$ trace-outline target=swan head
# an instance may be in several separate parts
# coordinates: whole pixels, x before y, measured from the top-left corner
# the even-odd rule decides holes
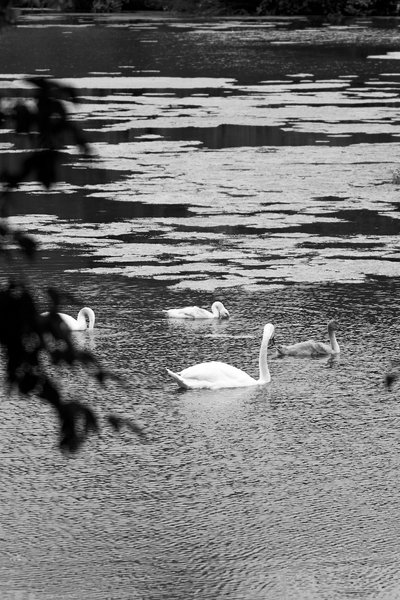
[[[275,346],[275,336],[274,338],[275,329],[274,325],[270,323],[267,323],[264,328],[263,337],[264,339],[268,339],[268,348],[271,348]]]
[[[337,322],[334,320],[330,320],[328,323],[328,332],[332,332],[337,330],[339,328]]]
[[[219,318],[223,319],[228,318],[230,316],[228,311],[221,302],[217,301],[212,304],[212,305],[211,309],[214,314],[218,314]]]

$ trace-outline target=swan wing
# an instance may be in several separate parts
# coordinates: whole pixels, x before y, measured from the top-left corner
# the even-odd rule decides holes
[[[284,345],[276,346],[278,353],[282,355],[297,356],[316,356],[321,355],[332,354],[332,348],[327,344],[321,342],[317,342],[313,340],[306,341],[290,345]]]
[[[243,371],[228,364],[216,361],[212,361],[198,364],[185,369],[178,373],[174,373],[167,369],[167,371],[178,383],[178,385],[187,389],[206,388],[210,389],[244,387],[257,384],[258,382]]]
[[[87,328],[87,325],[85,320],[83,318],[83,324],[75,319],[69,315],[64,313],[57,313],[57,314],[60,318],[61,319],[63,324],[69,328],[67,329],[74,331],[83,330]],[[41,316],[45,317],[49,315],[51,313],[47,312],[42,312]]]
[[[196,306],[191,306],[175,309],[169,309],[165,311],[168,317],[173,318],[193,319],[206,318],[211,318],[213,317],[212,313],[204,309],[200,308]]]
[[[62,320],[68,327],[71,330],[81,330],[86,329],[87,325],[86,326],[86,321],[83,321],[83,324],[81,324],[75,319],[69,315],[62,313],[58,313],[59,316]]]

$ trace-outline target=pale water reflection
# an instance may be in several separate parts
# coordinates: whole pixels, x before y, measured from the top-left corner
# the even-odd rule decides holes
[[[398,272],[398,187],[392,180],[399,163],[398,126],[398,21],[354,21],[349,27],[311,26],[305,21],[188,21],[153,17],[151,26],[139,16],[96,26],[83,16],[70,26],[63,17],[39,24],[37,17],[1,40],[3,62],[2,93],[12,96],[29,93],[22,74],[33,72],[55,76],[77,88],[81,103],[74,108],[74,117],[82,123],[96,153],[91,162],[66,154],[61,183],[50,194],[29,183],[15,201],[15,214],[31,212],[29,228],[50,248],[62,251],[65,246],[80,245],[82,255],[90,258],[89,272],[122,274],[132,278],[155,279],[177,288],[206,289],[242,286],[247,289],[306,282],[361,281],[372,275],[395,276]],[[9,131],[2,134],[3,161],[14,161]],[[17,39],[26,49],[23,68],[11,48]],[[45,50],[57,40],[61,45],[59,56]],[[65,208],[64,195],[68,193],[70,210]],[[69,35],[60,40],[64,25]],[[83,269],[80,261],[71,268]],[[62,61],[63,50],[70,60]]]

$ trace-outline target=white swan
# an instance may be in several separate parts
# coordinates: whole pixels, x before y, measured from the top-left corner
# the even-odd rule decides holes
[[[58,315],[67,326],[71,330],[75,331],[79,331],[89,329],[93,329],[95,322],[95,313],[91,308],[85,307],[80,310],[78,314],[77,319],[75,319],[69,315],[62,313],[57,313]],[[47,313],[42,313],[42,316],[46,316],[50,313],[46,312]],[[89,325],[87,323],[86,317],[89,321]]]
[[[201,363],[185,369],[178,373],[166,369],[169,375],[177,382],[180,387],[187,389],[196,389],[205,388],[212,389],[245,387],[264,384],[270,382],[271,378],[267,360],[267,353],[269,345],[273,345],[274,327],[272,324],[267,324],[264,328],[262,341],[259,356],[259,380],[254,379],[245,372],[235,367],[225,363],[216,361]]]
[[[330,344],[326,344],[322,342],[318,342],[311,340],[306,341],[290,345],[277,345],[276,348],[279,355],[300,356],[313,356],[332,355],[336,355],[340,353],[340,348],[336,338],[335,332],[338,327],[336,321],[332,320],[328,324],[328,333],[330,340]]]
[[[229,318],[229,313],[228,311],[221,302],[217,301],[212,304],[211,308],[211,312],[205,309],[194,306],[190,306],[181,308],[173,309],[168,309],[164,311],[169,318],[194,319],[220,319]]]

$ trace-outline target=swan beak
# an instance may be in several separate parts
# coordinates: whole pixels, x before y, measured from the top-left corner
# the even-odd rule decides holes
[[[275,345],[275,336],[272,336],[269,340],[268,344],[268,348],[273,348]]]
[[[223,310],[225,311],[221,312],[221,318],[224,319],[228,319],[230,316],[229,312],[227,310]]]

